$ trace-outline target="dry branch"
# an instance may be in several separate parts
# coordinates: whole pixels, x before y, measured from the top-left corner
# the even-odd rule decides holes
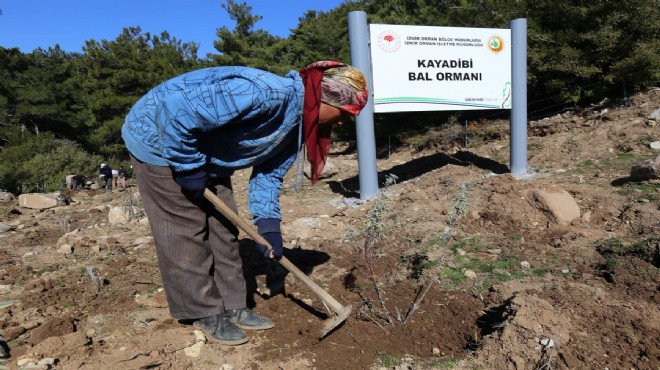
[[[373,243],[368,237],[365,241],[364,253],[367,266],[370,272],[370,275],[380,303],[382,309],[385,314],[388,321],[390,325],[394,325],[390,314],[386,307],[384,299],[384,295],[382,291],[378,285],[369,256],[369,252],[372,247],[367,245]]]
[[[402,323],[405,324],[408,319],[412,314],[414,311],[418,309],[421,302],[435,280],[431,280],[429,284],[423,289],[419,291],[417,296],[414,302],[406,314],[406,315]]]

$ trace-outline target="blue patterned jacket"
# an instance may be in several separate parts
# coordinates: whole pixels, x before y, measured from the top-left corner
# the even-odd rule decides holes
[[[304,94],[304,87],[299,73],[293,70],[283,77],[261,70],[244,67],[213,67],[187,73],[169,80],[157,86],[140,99],[130,111],[122,128],[122,136],[130,153],[141,161],[154,166],[168,166],[174,171],[186,171],[204,167],[211,177],[229,177],[235,170],[252,167],[248,197],[249,209],[256,221],[262,218],[281,218],[279,197],[284,176],[294,163],[298,149]]]

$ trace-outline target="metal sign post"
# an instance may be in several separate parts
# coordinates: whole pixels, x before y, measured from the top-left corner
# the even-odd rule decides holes
[[[348,14],[349,39],[351,54],[351,64],[362,71],[367,81],[370,94],[369,100],[367,104],[356,119],[356,128],[358,152],[358,157],[360,192],[360,199],[368,199],[378,194],[378,178],[374,129],[374,119],[373,86],[371,66],[371,59],[369,49],[369,35],[366,11],[353,11]]]

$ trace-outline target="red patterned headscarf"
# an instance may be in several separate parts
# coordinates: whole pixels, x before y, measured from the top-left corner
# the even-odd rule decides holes
[[[311,166],[311,177],[312,184],[316,183],[324,167],[331,143],[331,125],[319,127],[318,122],[320,106],[321,102],[334,106],[352,115],[358,115],[367,103],[368,97],[367,83],[363,74],[355,67],[336,61],[320,61],[303,68],[300,72],[305,89],[305,93],[303,113],[303,130],[308,160]]]

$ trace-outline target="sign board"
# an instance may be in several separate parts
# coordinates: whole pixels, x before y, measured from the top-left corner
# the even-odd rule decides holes
[[[511,109],[511,31],[506,29],[467,28],[370,24],[370,34],[373,84],[374,94],[374,112],[429,111],[494,109]]]

